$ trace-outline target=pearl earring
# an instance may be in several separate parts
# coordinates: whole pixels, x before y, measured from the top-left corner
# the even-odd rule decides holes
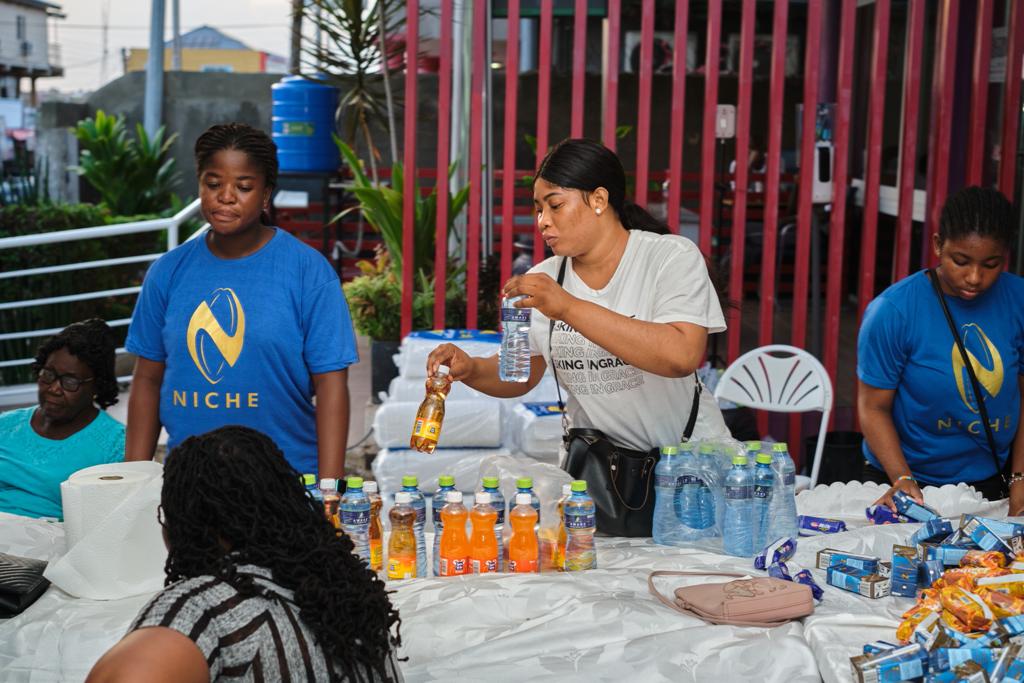
[[[602,211],[599,207],[597,210],[596,208],[596,214],[599,215],[600,215]]]

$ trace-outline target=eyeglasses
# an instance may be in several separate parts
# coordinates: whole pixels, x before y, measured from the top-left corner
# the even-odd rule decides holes
[[[59,380],[62,388],[66,391],[71,392],[75,392],[84,384],[93,381],[94,378],[81,379],[72,375],[68,374],[59,375],[49,368],[41,368],[37,375],[39,383],[51,386],[54,381]]]

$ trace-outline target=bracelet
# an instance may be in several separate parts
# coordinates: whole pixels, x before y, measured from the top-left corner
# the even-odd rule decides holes
[[[911,475],[902,475],[897,477],[893,485],[895,485],[902,481],[909,481],[917,483],[917,480]],[[1024,473],[1022,473],[1022,479],[1024,479]]]
[[[1007,486],[1011,486],[1024,480],[1024,472],[1012,472],[1011,475],[1007,481]]]

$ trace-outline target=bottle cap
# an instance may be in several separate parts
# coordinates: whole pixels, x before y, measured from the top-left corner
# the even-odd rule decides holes
[[[499,484],[499,480],[498,477],[484,477],[482,480],[483,487],[488,488],[498,488]]]
[[[517,493],[515,501],[517,505],[524,505],[531,506],[532,504],[531,495],[527,493]]]
[[[571,494],[571,484],[564,484],[562,487],[562,496],[566,496]]]
[[[412,497],[410,492],[404,491],[400,491],[395,494],[395,505],[403,504],[407,504],[411,503]]]
[[[312,486],[317,483],[316,476],[313,474],[302,474],[301,480],[304,486]]]
[[[733,456],[732,461],[733,466],[746,466],[748,462],[746,455],[738,454]]]
[[[757,440],[751,440],[744,443],[745,448],[749,451],[754,450],[761,450],[762,446],[762,442]]]
[[[441,475],[438,479],[438,483],[439,487],[450,487],[455,485],[455,478],[451,475]]]
[[[759,453],[755,460],[757,464],[766,464],[771,465],[772,461],[771,455],[766,453]]]
[[[772,447],[772,452],[788,452],[788,446],[786,442],[776,442]]]
[[[450,491],[446,492],[445,501],[448,503],[462,503],[463,499],[463,495],[461,491]]]
[[[491,494],[488,492],[479,492],[475,494],[475,504],[485,504],[489,505],[491,502]]]
[[[587,489],[587,485],[586,481],[582,480],[574,480],[571,484],[571,492],[585,492]]]
[[[436,374],[438,376],[448,376],[450,373],[450,368],[445,365],[439,365]]]
[[[361,490],[363,486],[364,481],[362,477],[352,476],[347,479],[347,487],[350,489],[357,489]]]
[[[660,448],[661,455],[677,455],[679,452],[679,448],[676,446],[664,446]]]
[[[699,447],[699,453],[704,454],[714,454],[715,450],[714,445],[710,443],[702,443]]]
[[[418,486],[418,478],[414,475],[407,475],[402,477],[402,487],[413,487]]]
[[[323,490],[337,490],[337,480],[333,478],[321,478],[320,481],[319,488]]]
[[[533,483],[532,478],[528,477],[521,477],[516,480],[516,484],[517,488],[533,488]]]
[[[378,485],[376,481],[369,480],[371,481],[364,481],[363,486],[364,492],[369,493],[378,493]]]

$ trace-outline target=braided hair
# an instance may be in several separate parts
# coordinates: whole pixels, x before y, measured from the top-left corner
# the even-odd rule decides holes
[[[217,576],[244,596],[276,597],[236,570],[237,565],[251,563],[271,570],[274,582],[292,591],[301,619],[313,631],[335,680],[390,680],[387,666],[392,649],[401,644],[399,615],[390,602],[382,580],[354,553],[352,541],[331,525],[274,442],[264,434],[243,426],[226,426],[185,440],[170,453],[165,468],[161,502],[168,546],[165,585],[203,575]]]
[[[272,193],[277,186],[279,167],[276,144],[265,132],[246,124],[238,123],[214,124],[196,139],[194,153],[198,176],[210,165],[214,154],[227,150],[236,150],[245,153],[250,162],[260,169],[267,189]],[[260,218],[269,223],[269,217],[263,214]]]
[[[1012,249],[1016,234],[1013,207],[1002,193],[992,188],[975,186],[969,186],[960,190],[948,198],[941,212],[938,233],[941,244],[950,239],[957,240],[974,235],[991,238],[1008,250]]]
[[[119,393],[115,368],[115,356],[116,346],[111,328],[102,319],[93,318],[71,324],[42,344],[38,349],[32,366],[35,373],[43,368],[51,354],[63,348],[87,365],[93,373],[94,378],[95,396],[94,401],[102,410],[117,403]]]

